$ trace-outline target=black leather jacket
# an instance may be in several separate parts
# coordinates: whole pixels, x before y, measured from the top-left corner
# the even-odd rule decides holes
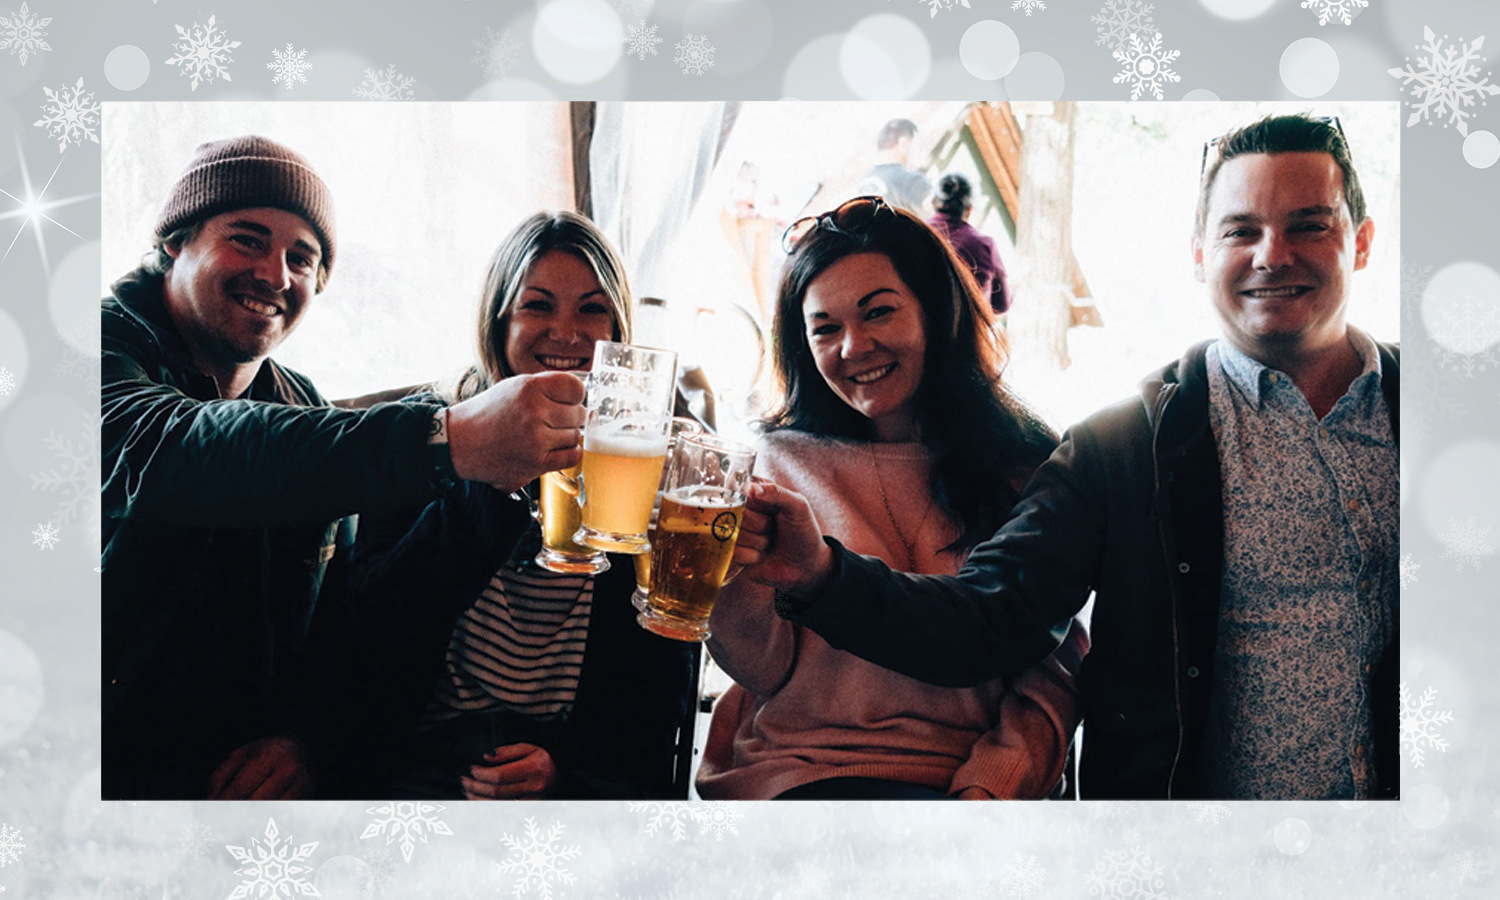
[[[974,550],[957,577],[909,576],[835,546],[836,572],[827,589],[811,597],[778,597],[781,614],[810,627],[834,646],[936,685],[967,685],[1019,671],[1044,657],[1057,642],[1053,627],[1076,613],[1094,591],[1093,644],[1079,678],[1086,717],[1079,787],[1089,798],[1192,798],[1204,796],[1198,763],[1213,675],[1223,550],[1223,522],[1219,459],[1209,421],[1205,342],[1145,381],[1140,397],[1106,409],[1070,429],[1052,457],[1039,469],[1007,526]],[[1398,635],[1389,644],[1373,677],[1376,796],[1396,797],[1399,773]],[[1399,348],[1381,345],[1382,384],[1399,444]]]
[[[196,369],[164,306],[161,278],[137,270],[116,283],[102,303],[102,691],[106,790],[135,791],[125,779],[170,776],[181,796],[206,796],[206,774],[235,747],[285,725],[288,695],[318,603],[337,582],[336,550],[352,540],[352,512],[423,502],[438,493],[425,445],[431,407],[388,405],[360,413],[330,408],[306,378],[267,359],[243,399],[219,400],[216,383]]]

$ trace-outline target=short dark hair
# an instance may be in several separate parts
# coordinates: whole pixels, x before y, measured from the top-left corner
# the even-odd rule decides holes
[[[1338,121],[1301,114],[1271,115],[1222,135],[1206,148],[1195,222],[1195,234],[1201,237],[1205,232],[1209,196],[1218,172],[1225,162],[1240,155],[1296,152],[1323,152],[1331,155],[1343,174],[1343,195],[1355,226],[1362,224],[1366,217],[1366,204],[1347,142]]]
[[[787,260],[778,288],[772,329],[774,369],[781,395],[780,405],[761,422],[766,431],[795,430],[819,436],[866,441],[873,439],[873,423],[836,396],[817,369],[807,335],[802,306],[810,283],[838,261],[863,252],[884,255],[921,304],[926,336],[924,375],[916,397],[921,441],[937,453],[931,484],[934,499],[964,526],[952,549],[968,549],[993,534],[1019,499],[1019,487],[1056,446],[1055,434],[1000,382],[1009,351],[1004,332],[996,329],[989,300],[982,295],[970,271],[939,234],[912,213],[882,204],[865,227],[852,231],[818,225],[799,238]]]
[[[913,121],[903,118],[889,120],[882,128],[877,136],[876,145],[877,150],[884,150],[895,146],[901,138],[913,138],[918,130],[916,125]]]
[[[972,206],[972,187],[967,178],[957,173],[950,173],[942,176],[938,183],[938,189],[933,201],[935,209],[940,213],[951,219],[961,218]]]
[[[165,249],[167,246],[180,247],[190,243],[201,231],[207,219],[199,219],[193,222],[179,227],[164,236],[154,238],[151,249],[142,260],[142,269],[148,273],[155,275],[164,275],[172,268],[175,258]],[[325,289],[329,274],[325,260],[320,257],[316,275],[315,292],[320,293]]]

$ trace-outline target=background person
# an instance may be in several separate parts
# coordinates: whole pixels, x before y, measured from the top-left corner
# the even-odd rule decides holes
[[[915,217],[874,198],[861,198],[812,222],[793,250],[779,289],[775,325],[775,365],[785,392],[782,406],[767,418],[758,458],[760,474],[809,498],[818,522],[850,546],[910,571],[953,573],[969,549],[1002,521],[1032,471],[1055,445],[1055,436],[999,383],[1005,350],[963,265],[934,232]],[[777,617],[770,588],[742,578],[725,587],[711,616],[713,658],[737,683],[717,701],[697,786],[710,799],[829,798],[1041,797],[1058,782],[1077,719],[1072,673],[1088,643],[1080,627],[1051,659],[1013,679],[996,678],[969,688],[934,687],[836,649],[812,632]]]
[[[357,554],[357,594],[362,606],[383,611],[372,656],[379,661],[379,682],[355,685],[371,706],[363,746],[378,746],[395,797],[495,799],[671,796],[677,728],[688,714],[696,661],[690,645],[656,636],[637,626],[630,598],[635,586],[632,558],[610,554],[611,567],[598,575],[553,573],[533,563],[542,538],[526,507],[487,485],[467,482],[450,496],[411,512],[364,519]],[[588,373],[597,341],[628,341],[631,333],[631,296],[622,263],[592,222],[571,212],[532,215],[501,243],[492,259],[480,298],[478,340],[480,363],[462,376],[450,401],[460,402],[507,380],[541,372]]]
[[[962,174],[950,173],[940,178],[933,202],[936,214],[926,220],[949,244],[968,267],[978,284],[982,296],[987,297],[994,314],[999,315],[1008,311],[1011,301],[1005,269],[994,240],[973,227],[967,221],[973,208],[971,184]]]
[[[917,131],[917,125],[909,119],[899,118],[888,121],[877,134],[875,163],[856,188],[856,194],[882,196],[887,202],[920,216],[925,214],[925,200],[932,190],[931,182],[920,172],[910,168],[910,148]]]
[[[357,511],[413,503],[437,496],[455,475],[516,488],[545,470],[577,463],[582,389],[571,376],[542,376],[489,391],[447,411],[435,405],[382,406],[363,412],[330,409],[310,381],[268,358],[302,320],[332,271],[337,247],[332,197],[304,157],[269,138],[248,136],[204,143],[170,191],[155,228],[153,249],[141,267],[118,280],[102,303],[102,627],[103,781],[105,798],[304,797],[316,788],[310,752],[303,739],[321,728],[319,711],[305,707],[302,651],[314,618],[332,623],[350,612],[341,607],[341,554],[353,532],[346,517]]]

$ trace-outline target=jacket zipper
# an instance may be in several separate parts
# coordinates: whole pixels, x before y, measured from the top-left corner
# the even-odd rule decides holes
[[[1159,508],[1161,518],[1161,536],[1165,558],[1169,567],[1169,581],[1172,593],[1172,617],[1174,707],[1178,734],[1176,747],[1167,785],[1167,799],[1172,799],[1177,770],[1180,763],[1185,736],[1181,696],[1181,656],[1177,617],[1181,601],[1179,584],[1176,578],[1170,575],[1170,567],[1173,563],[1175,547],[1168,538],[1165,515],[1166,505]],[[1152,424],[1152,449],[1156,502],[1162,503],[1165,495],[1160,468],[1160,456],[1158,444],[1161,425],[1167,407],[1177,392],[1177,384],[1165,384],[1158,398],[1155,420]]]

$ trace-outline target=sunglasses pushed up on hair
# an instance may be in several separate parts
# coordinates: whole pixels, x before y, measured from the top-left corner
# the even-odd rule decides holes
[[[789,255],[801,240],[816,230],[825,229],[845,235],[856,236],[863,234],[882,212],[894,215],[892,209],[880,195],[867,195],[850,199],[832,210],[815,216],[805,216],[795,221],[784,231],[781,243],[783,251]]]

